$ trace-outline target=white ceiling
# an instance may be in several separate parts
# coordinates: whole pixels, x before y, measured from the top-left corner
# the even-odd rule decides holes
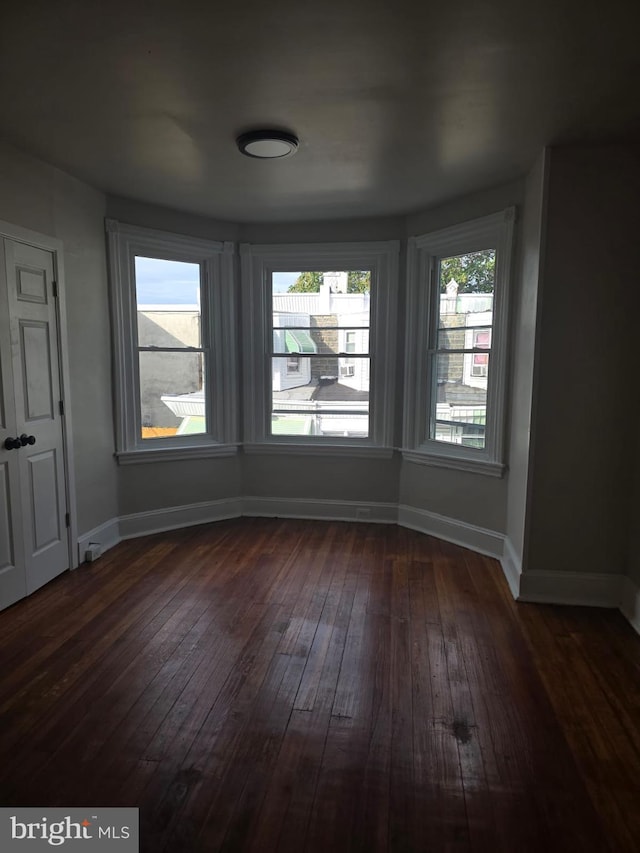
[[[406,213],[522,175],[545,143],[640,139],[640,62],[638,50],[639,0],[543,0],[535,5],[512,0],[444,0],[440,3],[362,0],[323,3],[318,0],[246,0],[226,3],[158,0],[98,3],[87,0],[39,0],[4,5],[0,35],[0,131],[8,140],[108,192],[233,221],[277,221]],[[265,163],[241,157],[233,142],[238,133],[261,125],[292,130],[301,138],[295,157]]]

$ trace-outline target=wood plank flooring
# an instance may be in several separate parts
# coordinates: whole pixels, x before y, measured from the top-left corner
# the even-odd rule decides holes
[[[616,611],[515,604],[496,561],[397,526],[243,518],[122,543],[95,562],[63,576],[0,615],[0,801],[3,805],[140,806],[142,851],[356,852],[569,851],[640,851],[640,639]]]

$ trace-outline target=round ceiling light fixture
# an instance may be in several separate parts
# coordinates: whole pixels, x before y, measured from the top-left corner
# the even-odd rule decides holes
[[[239,151],[249,157],[261,159],[277,159],[290,156],[296,152],[299,140],[295,135],[286,132],[270,130],[256,130],[241,134],[236,141]]]

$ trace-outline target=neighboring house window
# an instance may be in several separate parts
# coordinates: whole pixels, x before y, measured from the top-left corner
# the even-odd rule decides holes
[[[242,245],[241,250],[244,304],[246,308],[244,332],[245,372],[245,446],[249,452],[274,451],[279,447],[303,444],[307,450],[349,448],[349,452],[391,453],[394,410],[392,387],[394,376],[394,335],[396,306],[398,243],[379,243],[266,246]]]
[[[231,244],[209,242],[107,221],[115,343],[115,369],[117,416],[117,452],[121,463],[189,455],[218,455],[235,452],[235,320],[233,310],[233,256]]]
[[[339,362],[339,368],[340,376],[344,378],[347,377],[351,378],[355,376],[355,359],[351,358],[342,358]],[[357,331],[343,331],[344,345],[343,349],[345,353],[355,353],[357,350]]]
[[[471,373],[472,377],[488,377],[489,354],[474,352],[472,356]],[[472,338],[472,346],[474,350],[481,349],[490,350],[491,329],[483,329],[481,330],[474,330]]]
[[[512,251],[514,209],[409,240],[404,456],[413,461],[479,471],[499,476],[503,470],[504,412],[509,281]]]
[[[300,374],[300,356],[290,355],[287,359],[287,374]]]

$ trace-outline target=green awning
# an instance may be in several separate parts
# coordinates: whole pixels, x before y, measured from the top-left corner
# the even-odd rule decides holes
[[[290,353],[313,353],[317,352],[315,343],[307,332],[302,330],[285,330],[285,343],[286,351]]]

